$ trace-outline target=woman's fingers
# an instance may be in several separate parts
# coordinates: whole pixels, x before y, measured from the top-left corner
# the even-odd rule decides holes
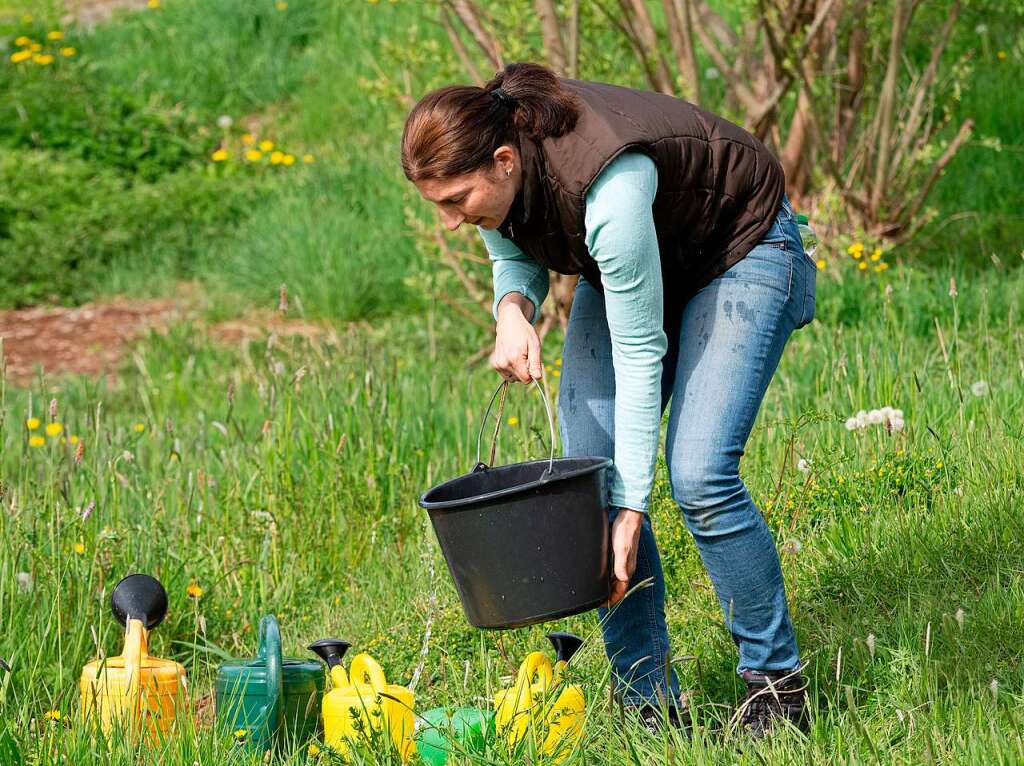
[[[542,376],[542,371],[541,350],[539,338],[535,332],[531,332],[527,339],[528,349],[528,374],[531,379],[540,379]]]

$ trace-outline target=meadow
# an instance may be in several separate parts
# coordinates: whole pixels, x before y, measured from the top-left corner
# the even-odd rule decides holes
[[[267,762],[212,724],[212,678],[224,657],[252,656],[260,615],[277,614],[289,655],[310,657],[306,644],[333,635],[378,658],[394,682],[416,682],[417,708],[486,703],[549,629],[572,630],[588,639],[570,675],[587,689],[589,712],[584,739],[563,764],[1020,763],[1024,758],[1020,625],[1024,622],[1024,479],[1024,281],[1020,189],[1009,182],[1024,169],[1018,132],[1024,102],[1017,94],[1024,40],[1012,25],[989,20],[972,85],[955,106],[977,116],[980,137],[951,166],[935,194],[936,220],[915,243],[874,256],[875,243],[820,249],[817,320],[794,336],[765,400],[741,470],[778,541],[811,691],[813,724],[807,737],[787,730],[758,745],[736,736],[729,719],[743,689],[713,593],[660,468],[652,514],[667,575],[672,649],[697,724],[692,739],[643,732],[610,704],[599,628],[592,614],[506,634],[475,631],[466,622],[418,495],[471,467],[480,417],[498,378],[467,359],[489,341],[489,332],[433,301],[425,287],[434,268],[406,225],[408,212],[429,217],[396,166],[402,111],[376,87],[378,47],[417,35],[443,42],[443,33],[412,3],[222,3],[165,1],[87,31],[68,25],[51,64],[10,63],[16,36],[43,38],[59,22],[36,9],[7,7],[0,115],[0,250],[10,306],[175,293],[189,281],[187,316],[136,343],[113,381],[46,375],[0,389],[0,655],[0,763],[239,764]],[[160,747],[125,737],[98,738],[78,720],[78,676],[87,660],[121,651],[122,631],[109,614],[109,589],[133,570],[157,575],[170,593],[170,614],[152,636],[152,653],[186,665],[194,714]],[[509,462],[547,453],[547,423],[535,393],[515,386],[506,409],[498,459]],[[319,329],[302,336],[272,329],[254,340],[227,343],[210,330],[227,317],[300,320]],[[499,745],[451,764],[542,763],[529,741],[510,754]],[[556,330],[545,338],[546,384],[557,395],[561,337]],[[857,413],[889,406],[904,411],[902,429],[857,422]],[[340,763],[321,747],[271,758],[272,763]],[[396,755],[373,745],[351,755],[353,764],[400,763]],[[97,140],[84,112],[112,131]],[[81,113],[75,98],[98,106]]]

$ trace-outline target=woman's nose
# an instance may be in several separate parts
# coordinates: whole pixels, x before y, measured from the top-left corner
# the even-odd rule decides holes
[[[442,222],[448,230],[453,231],[457,229],[465,220],[465,216],[458,213],[447,212],[442,210],[441,212]]]

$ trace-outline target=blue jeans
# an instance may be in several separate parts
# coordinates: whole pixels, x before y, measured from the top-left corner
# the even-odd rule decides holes
[[[674,501],[678,503],[714,587],[728,627],[739,649],[738,670],[790,670],[800,661],[786,599],[779,558],[770,531],[739,475],[740,459],[765,392],[792,331],[810,322],[814,315],[816,266],[803,252],[798,228],[788,200],[784,200],[772,228],[749,254],[689,300],[677,316],[664,318],[669,341],[662,372],[662,409],[671,402],[666,441],[666,456]],[[678,700],[679,685],[669,666],[669,640],[664,611],[665,582],[649,517],[642,525],[636,571],[630,586],[651,580],[611,610],[600,610],[604,639],[620,693],[627,704]],[[581,278],[575,294],[563,352],[562,387],[575,387],[574,408],[558,406],[564,454],[614,457],[614,375],[610,368],[611,344],[602,294]]]

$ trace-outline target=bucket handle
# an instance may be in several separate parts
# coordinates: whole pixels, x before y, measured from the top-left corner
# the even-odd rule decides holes
[[[481,461],[481,451],[483,431],[496,399],[501,395],[497,420],[492,440],[489,460],[493,465],[498,436],[500,429],[505,399],[509,385],[509,380],[503,380],[492,396],[480,425],[477,442],[477,457],[473,472],[484,470],[490,466]],[[556,439],[554,421],[550,401],[545,388],[538,379],[533,379],[533,383],[541,393],[545,407],[550,431],[550,448],[549,465],[541,477],[542,481],[553,474],[553,465]]]

